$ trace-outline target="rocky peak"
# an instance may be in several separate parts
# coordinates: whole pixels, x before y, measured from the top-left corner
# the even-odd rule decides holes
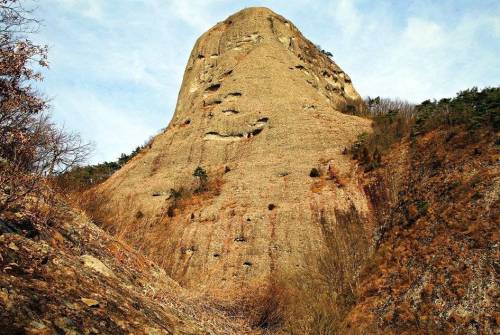
[[[190,99],[207,106],[221,103],[226,99],[235,95],[221,96],[219,91],[220,87],[229,90],[233,81],[238,83],[235,93],[241,93],[243,81],[237,75],[248,69],[257,74],[267,74],[267,78],[274,80],[288,74],[294,76],[298,73],[313,88],[326,99],[322,102],[328,107],[343,111],[354,113],[362,107],[361,99],[353,87],[350,78],[329,57],[303,36],[292,23],[268,9],[259,6],[242,10],[216,25],[200,37],[194,47],[189,59],[174,119],[174,124],[183,120],[188,112],[183,104],[184,99]],[[259,94],[261,83],[256,81],[257,88],[248,86],[248,93]],[[238,73],[234,72],[235,68],[239,69]],[[270,71],[275,70],[274,76]]]
[[[110,230],[123,237],[158,263],[183,286],[224,298],[251,296],[256,289],[292,277],[301,280],[319,273],[318,262],[326,254],[334,252],[337,266],[342,269],[343,283],[336,289],[341,290],[357,276],[359,264],[370,251],[371,226],[367,202],[354,174],[354,163],[341,152],[354,141],[359,133],[370,130],[369,121],[353,115],[363,105],[349,78],[328,56],[306,39],[292,23],[266,8],[247,8],[217,24],[198,39],[188,61],[174,117],[165,132],[156,137],[151,145],[96,190],[98,201],[106,204],[102,211],[102,219]],[[192,175],[198,166],[205,175]]]

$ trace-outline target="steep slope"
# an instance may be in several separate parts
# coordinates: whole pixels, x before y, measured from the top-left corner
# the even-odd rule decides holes
[[[203,298],[184,291],[157,266],[122,242],[111,237],[93,224],[83,215],[60,202],[50,202],[50,208],[45,204],[42,209],[29,205],[29,201],[23,201],[24,206],[19,206],[15,212],[0,212],[0,334],[192,334],[249,334],[249,327],[236,315],[229,314]],[[46,224],[39,224],[40,214],[45,211],[51,211]]]
[[[248,8],[233,15],[213,27],[198,40],[188,61],[174,117],[165,132],[155,137],[150,146],[94,191],[92,198],[97,218],[112,232],[123,237],[158,263],[183,286],[207,292],[222,298],[252,296],[257,288],[281,281],[286,278],[309,279],[320,272],[318,261],[333,250],[342,282],[335,283],[337,292],[352,286],[363,260],[369,255],[372,230],[367,201],[354,173],[355,164],[341,152],[362,132],[370,130],[370,121],[356,116],[363,104],[348,75],[304,37],[289,21],[265,8]],[[193,172],[198,165],[207,171],[207,181],[193,177]]]
[[[463,127],[435,130],[394,146],[384,157],[381,168],[364,174],[365,187],[380,225],[377,236],[377,246],[374,256],[363,271],[356,293],[357,302],[346,318],[342,334],[499,334],[499,323],[498,301],[499,283],[498,279],[499,245],[499,206],[500,200],[498,138],[494,131],[479,129],[472,134]]]

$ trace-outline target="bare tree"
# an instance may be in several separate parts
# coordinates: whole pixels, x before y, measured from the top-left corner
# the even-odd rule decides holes
[[[63,173],[74,167],[79,165],[85,162],[92,149],[90,144],[83,142],[79,134],[75,133],[67,132],[62,128],[58,128],[52,123],[47,115],[42,115],[37,124],[37,132],[34,141],[36,145],[35,159],[32,166],[33,172],[42,175],[50,175]]]
[[[25,0],[0,0],[0,192],[0,210],[4,209],[8,204],[36,190],[38,178],[66,170],[84,161],[91,148],[76,134],[69,133],[57,127],[50,121],[48,101],[33,87],[34,83],[42,81],[41,69],[48,68],[47,54],[48,48],[44,45],[38,45],[27,37],[38,30],[40,22],[33,17],[32,10],[24,6]]]
[[[379,97],[373,98],[367,97],[369,98],[364,99],[368,109],[369,116],[382,116],[392,112],[396,112],[400,115],[404,117],[409,118],[413,117],[415,112],[415,105],[405,100],[384,98]]]

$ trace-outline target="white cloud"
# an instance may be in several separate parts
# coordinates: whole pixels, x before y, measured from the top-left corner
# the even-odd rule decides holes
[[[331,4],[329,11],[335,20],[335,24],[339,25],[344,35],[350,36],[354,36],[359,30],[362,23],[362,18],[355,6],[355,2],[352,0],[339,0]]]
[[[90,18],[99,20],[103,18],[103,10],[102,5],[105,1],[97,0],[55,0],[55,2],[60,4],[70,10],[77,12],[81,15]]]
[[[324,46],[333,50],[335,59],[351,76],[361,95],[396,97],[404,98],[414,102],[419,102],[428,98],[439,98],[453,95],[459,90],[474,86],[480,86],[496,84],[492,79],[500,75],[500,71],[497,60],[493,59],[492,46],[481,40],[485,36],[485,32],[496,34],[499,19],[491,12],[474,13],[458,12],[451,18],[446,16],[450,8],[424,8],[425,4],[420,4],[409,11],[412,15],[406,17],[399,11],[383,3],[372,4],[369,9],[363,8],[362,3],[351,1],[339,1],[329,13],[335,22],[341,22],[340,34],[332,36]]]
[[[437,23],[427,20],[418,18],[410,17],[401,38],[403,39],[401,42],[408,46],[421,49],[437,48],[442,47],[445,39],[443,29]]]

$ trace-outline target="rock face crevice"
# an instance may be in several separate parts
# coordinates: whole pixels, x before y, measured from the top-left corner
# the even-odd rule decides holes
[[[222,292],[225,297],[237,296],[249,291],[243,289],[259,286],[276,279],[312,275],[316,270],[314,260],[329,252],[332,242],[338,250],[338,262],[347,283],[355,280],[360,264],[369,253],[372,228],[367,200],[355,177],[355,164],[341,152],[362,132],[370,130],[370,121],[346,113],[359,111],[363,105],[348,76],[328,57],[303,36],[293,24],[266,8],[247,8],[217,24],[198,39],[189,58],[178,98],[175,114],[166,131],[155,138],[151,148],[137,156],[96,190],[96,194],[108,198],[106,224],[165,268],[168,273],[182,285],[216,295]],[[208,175],[206,189],[198,193],[198,180],[192,174],[197,166],[203,167]],[[151,197],[152,192],[168,192],[177,190],[180,197]],[[328,176],[332,163],[342,184]],[[321,172],[318,178],[309,177],[312,167]],[[350,249],[352,245],[360,246],[354,256]],[[144,215],[139,219],[135,216],[138,207]]]

